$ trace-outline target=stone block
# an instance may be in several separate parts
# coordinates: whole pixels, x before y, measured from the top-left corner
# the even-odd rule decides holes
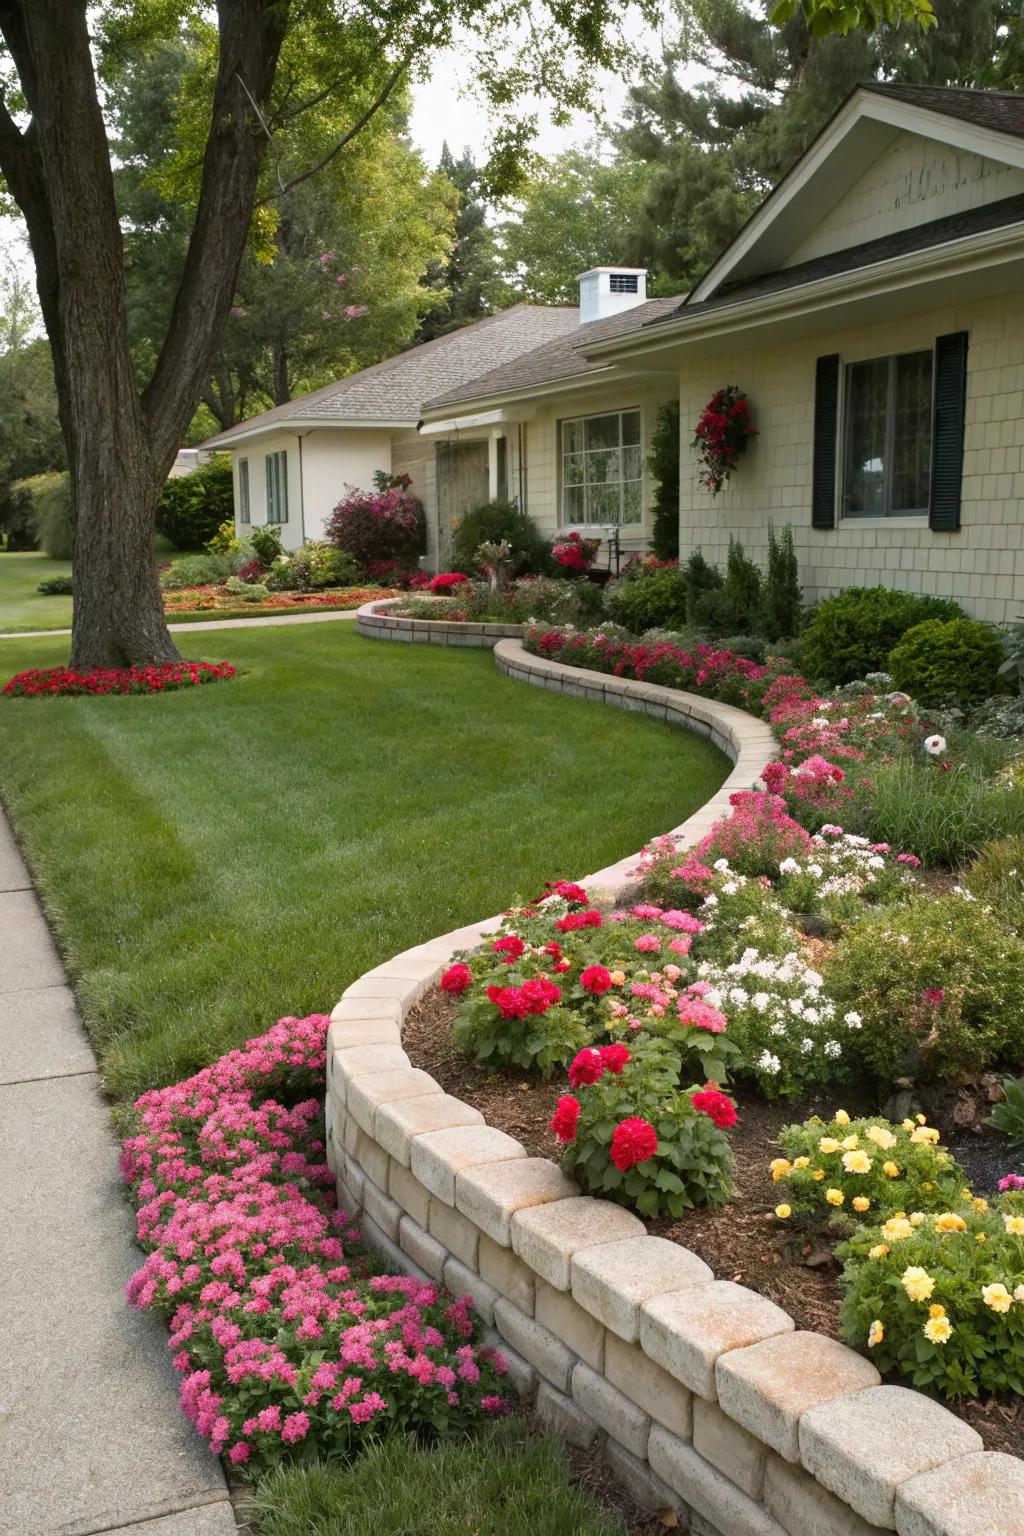
[[[605,1329],[577,1304],[568,1293],[556,1290],[539,1278],[536,1282],[534,1314],[538,1322],[555,1334],[577,1355],[596,1371],[603,1371]]]
[[[613,1474],[635,1504],[644,1512],[665,1516],[671,1513],[675,1514],[677,1522],[674,1528],[680,1530],[687,1529],[688,1514],[675,1493],[653,1473],[646,1461],[636,1457],[610,1437],[604,1444],[604,1458]]]
[[[342,1123],[343,1148],[351,1155],[355,1154],[359,1137],[361,1133],[358,1125],[351,1115],[346,1114]]]
[[[600,1374],[581,1361],[574,1368],[572,1380],[572,1396],[581,1408],[610,1436],[638,1458],[645,1458],[651,1422],[648,1416]]]
[[[692,1438],[693,1401],[691,1392],[656,1364],[636,1346],[625,1343],[614,1334],[607,1333],[605,1343],[605,1377],[653,1418],[681,1440],[688,1441]]]
[[[388,1188],[388,1180],[389,1160],[386,1153],[361,1128],[357,1134],[353,1157],[366,1177],[376,1184],[379,1190],[386,1193]]]
[[[588,1197],[577,1197],[518,1211],[511,1220],[512,1249],[539,1275],[557,1288],[568,1291],[570,1287],[570,1264],[574,1255],[584,1249],[645,1234],[640,1219],[620,1206]]]
[[[583,1250],[574,1256],[570,1265],[572,1293],[578,1303],[628,1343],[639,1340],[640,1308],[645,1301],[656,1295],[712,1281],[714,1276],[708,1265],[688,1250],[663,1238],[642,1236]]]
[[[484,1118],[480,1112],[451,1095],[438,1091],[419,1097],[390,1100],[378,1108],[374,1128],[375,1137],[394,1159],[408,1168],[411,1164],[411,1145],[413,1138],[421,1134],[454,1127],[484,1124]]]
[[[368,1074],[350,1079],[346,1088],[346,1101],[349,1112],[368,1135],[375,1134],[375,1117],[381,1104],[399,1099],[420,1097],[441,1093],[440,1087],[430,1075],[418,1069],[406,1068]]]
[[[401,1207],[392,1199],[381,1191],[371,1179],[365,1179],[362,1192],[363,1206],[366,1216],[373,1220],[391,1242],[397,1242],[399,1233],[399,1222],[403,1213]]]
[[[498,1244],[511,1247],[511,1218],[518,1211],[579,1195],[579,1188],[550,1160],[523,1156],[512,1161],[493,1163],[466,1169],[457,1175],[455,1206]]]
[[[416,1178],[435,1196],[449,1206],[456,1205],[456,1178],[463,1171],[483,1164],[505,1162],[526,1157],[525,1149],[513,1138],[484,1124],[459,1126],[415,1136],[411,1146],[411,1167]]]
[[[716,1382],[719,1404],[732,1419],[791,1462],[799,1462],[798,1426],[801,1415],[809,1407],[880,1384],[880,1375],[870,1362],[838,1342],[816,1333],[801,1331],[779,1335],[747,1348],[733,1350],[717,1359]]]
[[[392,1159],[389,1170],[389,1195],[397,1202],[404,1212],[412,1217],[423,1228],[427,1228],[429,1217],[429,1196],[407,1167]]]
[[[790,1536],[860,1536],[877,1536],[879,1528],[865,1521],[846,1504],[822,1487],[815,1478],[801,1468],[770,1452],[765,1475],[764,1504]]]
[[[428,1230],[447,1250],[469,1267],[478,1270],[478,1255],[479,1233],[473,1224],[447,1204],[431,1196],[429,1211]]]
[[[592,1450],[599,1442],[601,1434],[597,1425],[571,1398],[556,1390],[547,1381],[541,1381],[535,1407],[536,1420],[545,1431],[584,1451]]]
[[[458,1297],[468,1294],[472,1297],[474,1309],[486,1324],[493,1325],[495,1303],[500,1299],[500,1294],[485,1282],[475,1271],[470,1269],[451,1255],[445,1262],[443,1271],[444,1283],[453,1296]]]
[[[694,1513],[728,1536],[788,1536],[773,1516],[700,1456],[691,1446],[679,1440],[659,1425],[652,1425],[648,1449],[648,1460],[654,1472],[672,1488]]]
[[[481,1233],[478,1251],[478,1265],[481,1276],[527,1315],[533,1315],[535,1302],[535,1277],[527,1265],[510,1250],[496,1243],[485,1234]]]
[[[360,1225],[361,1232],[367,1244],[386,1265],[388,1272],[412,1275],[423,1282],[429,1282],[431,1277],[400,1247],[391,1241],[375,1221],[364,1213]]]
[[[554,1334],[518,1310],[511,1302],[503,1298],[494,1303],[494,1324],[502,1337],[550,1383],[566,1394],[570,1393],[573,1368],[577,1358]]]
[[[694,1399],[693,1446],[695,1451],[720,1471],[753,1499],[762,1501],[767,1450],[761,1442],[726,1415],[719,1406],[698,1397]]]
[[[353,1048],[380,1045],[401,1046],[401,1025],[392,1017],[363,1019],[353,1018],[338,1021],[332,1024],[328,1032],[327,1051],[333,1067],[340,1064],[334,1062],[334,1055]]]
[[[641,1345],[648,1355],[700,1396],[712,1400],[716,1398],[715,1363],[721,1354],[794,1329],[793,1319],[771,1302],[745,1287],[729,1282],[717,1282],[657,1296],[644,1303],[641,1309]]]
[[[400,1003],[390,998],[352,998],[344,997],[331,1012],[332,1025],[337,1022],[379,1020],[389,1020],[400,1026],[403,1020],[403,1010]],[[329,1042],[336,1045],[329,1032]]]
[[[335,1050],[332,1057],[331,1066],[332,1087],[342,1102],[347,1103],[348,1086],[354,1077],[371,1074],[408,1069],[412,1066],[409,1058],[399,1044],[354,1045],[349,1049]],[[364,1128],[372,1130],[372,1125]]]
[[[984,1452],[958,1459],[900,1484],[896,1499],[896,1527],[901,1536],[1010,1536],[1024,1531],[1024,1461],[1013,1455]]]
[[[438,1284],[443,1284],[443,1268],[448,1255],[444,1247],[409,1216],[402,1216],[399,1227],[399,1244],[403,1251],[426,1274]]]
[[[981,1437],[957,1416],[922,1394],[903,1387],[882,1385],[808,1409],[799,1422],[799,1445],[802,1464],[816,1479],[869,1522],[887,1529],[895,1529],[895,1500],[898,1487],[906,1480],[982,1448]]]
[[[524,1405],[531,1404],[536,1394],[539,1382],[538,1374],[534,1369],[518,1352],[511,1348],[505,1339],[493,1329],[482,1330],[481,1337],[482,1344],[496,1351],[505,1362],[507,1369],[502,1379],[504,1384],[509,1382]]]

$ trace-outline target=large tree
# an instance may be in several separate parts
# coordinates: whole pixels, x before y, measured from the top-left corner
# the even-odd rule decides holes
[[[607,0],[548,0],[542,9],[525,0],[404,0],[346,5],[319,0],[218,0],[208,71],[184,97],[189,124],[196,128],[198,189],[180,280],[148,382],[140,391],[129,341],[123,236],[118,216],[108,127],[96,78],[90,22],[98,19],[114,42],[173,24],[203,27],[207,11],[201,0],[122,0],[97,14],[84,0],[0,0],[0,29],[9,65],[0,103],[0,170],[26,221],[35,262],[40,305],[52,349],[60,414],[73,485],[75,594],[71,656],[76,666],[172,661],[178,654],[166,626],[152,556],[153,519],[161,487],[195,410],[233,304],[256,205],[284,207],[289,188],[312,178],[318,163],[299,165],[287,152],[305,141],[290,130],[325,101],[340,110],[347,124],[318,166],[350,151],[358,166],[358,132],[380,110],[412,66],[424,68],[438,49],[468,37],[475,49],[477,87],[500,108],[537,89],[567,107],[587,106],[593,66],[622,67],[615,31],[619,10]],[[492,181],[512,180],[533,121],[527,116],[502,125],[492,153]],[[510,38],[530,37],[508,64]]]
[[[427,341],[480,319],[513,299],[502,282],[496,236],[488,217],[489,207],[481,172],[468,149],[457,158],[445,142],[437,168],[453,191],[457,202],[455,225],[445,254],[427,265],[424,287],[436,296],[436,302],[424,317],[420,327],[419,338]]]

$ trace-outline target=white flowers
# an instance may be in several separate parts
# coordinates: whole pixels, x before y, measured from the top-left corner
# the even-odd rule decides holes
[[[781,1062],[779,1057],[765,1050],[764,1050],[756,1063],[759,1069],[772,1075],[776,1075],[781,1070]]]
[[[926,738],[923,743],[924,750],[930,755],[934,757],[940,756],[946,751],[947,747],[946,739],[941,735],[937,733]]]
[[[779,868],[782,875],[794,874],[799,872],[800,866],[797,860],[792,857],[788,857],[780,863]]]
[[[844,1015],[843,1022],[847,1024],[850,1029],[859,1031],[862,1027],[862,1016],[857,1012],[852,1010]]]

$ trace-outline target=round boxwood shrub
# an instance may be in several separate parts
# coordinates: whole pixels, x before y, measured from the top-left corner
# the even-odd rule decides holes
[[[549,546],[532,519],[512,501],[495,499],[473,509],[465,515],[453,530],[451,568],[466,574],[478,575],[476,554],[481,544],[507,542],[512,547],[515,574],[552,574],[554,569]]]
[[[928,620],[951,620],[964,617],[959,606],[950,599],[873,587],[869,588],[847,588],[820,602],[813,610],[802,638],[802,663],[804,674],[813,679],[826,679],[835,684],[851,682],[873,672],[888,670],[889,654],[908,630]]]
[[[908,630],[890,653],[888,668],[895,684],[923,705],[937,705],[954,699],[961,704],[987,698],[998,690],[998,672],[1003,660],[1003,648],[994,630],[983,623],[966,619],[943,620],[936,618],[921,623]]]
[[[652,628],[680,629],[686,624],[687,608],[687,581],[677,564],[662,565],[645,563],[607,586],[605,590],[605,609],[611,619],[639,635]]]

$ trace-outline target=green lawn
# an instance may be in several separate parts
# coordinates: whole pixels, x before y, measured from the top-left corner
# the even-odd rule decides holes
[[[707,742],[642,717],[521,685],[497,674],[490,652],[402,646],[367,640],[340,624],[202,635],[203,654],[235,661],[245,674],[233,681],[161,697],[0,700],[0,791],[29,858],[69,967],[112,1094],[120,1098],[178,1079],[284,1014],[329,1011],[348,982],[399,950],[535,893],[544,879],[578,876],[614,860],[683,819],[718,787],[729,765]],[[9,640],[0,649],[1,675],[63,660],[63,640]]]
[[[54,629],[69,627],[71,622],[72,600],[71,596],[44,596],[36,591],[40,582],[59,576],[70,576],[71,562],[52,560],[42,553],[16,553],[0,552],[0,632]]]

